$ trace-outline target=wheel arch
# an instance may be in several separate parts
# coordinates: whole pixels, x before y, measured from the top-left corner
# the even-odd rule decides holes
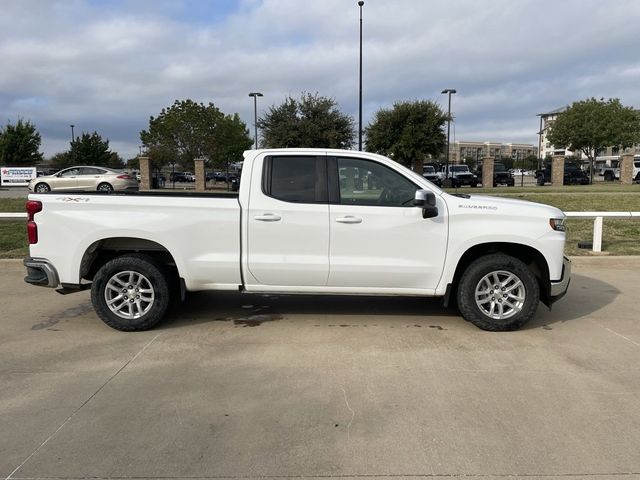
[[[501,253],[517,258],[524,262],[537,279],[540,289],[540,298],[543,303],[548,306],[550,305],[550,294],[549,290],[550,280],[549,268],[546,260],[543,254],[531,246],[516,243],[502,242],[491,242],[472,246],[463,253],[459,260],[454,273],[452,282],[447,289],[445,303],[448,303],[450,298],[455,298],[460,279],[467,267],[475,260],[488,254]]]
[[[122,255],[133,253],[143,253],[153,258],[160,265],[167,267],[173,271],[179,276],[179,269],[173,256],[169,250],[159,243],[146,239],[134,237],[110,237],[93,242],[84,252],[80,265],[80,277],[88,280],[92,280],[96,272],[106,263],[112,259]]]

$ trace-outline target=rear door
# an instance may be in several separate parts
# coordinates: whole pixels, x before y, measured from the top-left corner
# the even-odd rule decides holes
[[[77,185],[78,189],[87,191],[92,190],[96,190],[96,189],[102,174],[103,175],[107,173],[105,170],[93,167],[82,167],[77,178]]]
[[[329,269],[329,226],[326,169],[326,155],[310,154],[286,154],[269,156],[257,159],[253,167],[251,190],[247,212],[247,252],[248,270],[253,278],[244,279],[247,285],[290,286],[326,286]]]

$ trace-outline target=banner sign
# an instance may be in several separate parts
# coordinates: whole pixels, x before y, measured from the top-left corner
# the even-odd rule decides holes
[[[29,183],[30,180],[36,178],[36,167],[0,167],[1,186],[24,186]]]

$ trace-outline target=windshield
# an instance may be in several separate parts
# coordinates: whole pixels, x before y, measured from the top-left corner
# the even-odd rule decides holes
[[[465,173],[469,172],[469,170],[468,166],[464,165],[452,165],[454,166],[450,166],[450,170],[454,172],[461,173]]]
[[[435,173],[435,168],[432,166],[424,166],[423,171],[423,173],[427,173],[431,174]]]

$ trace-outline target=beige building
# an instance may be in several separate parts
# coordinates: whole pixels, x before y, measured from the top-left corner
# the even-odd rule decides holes
[[[482,160],[482,158],[489,156],[496,159],[505,158],[510,158],[516,160],[520,160],[532,155],[537,156],[538,148],[532,144],[505,143],[491,142],[480,142],[456,141],[452,146],[450,156],[452,163],[465,163],[476,167]]]
[[[562,147],[557,148],[548,140],[547,136],[554,121],[557,119],[558,115],[565,111],[569,106],[565,106],[549,112],[538,114],[540,118],[540,125],[538,134],[539,138],[539,146],[540,158],[545,158],[549,156],[559,155],[574,156],[573,152]]]

